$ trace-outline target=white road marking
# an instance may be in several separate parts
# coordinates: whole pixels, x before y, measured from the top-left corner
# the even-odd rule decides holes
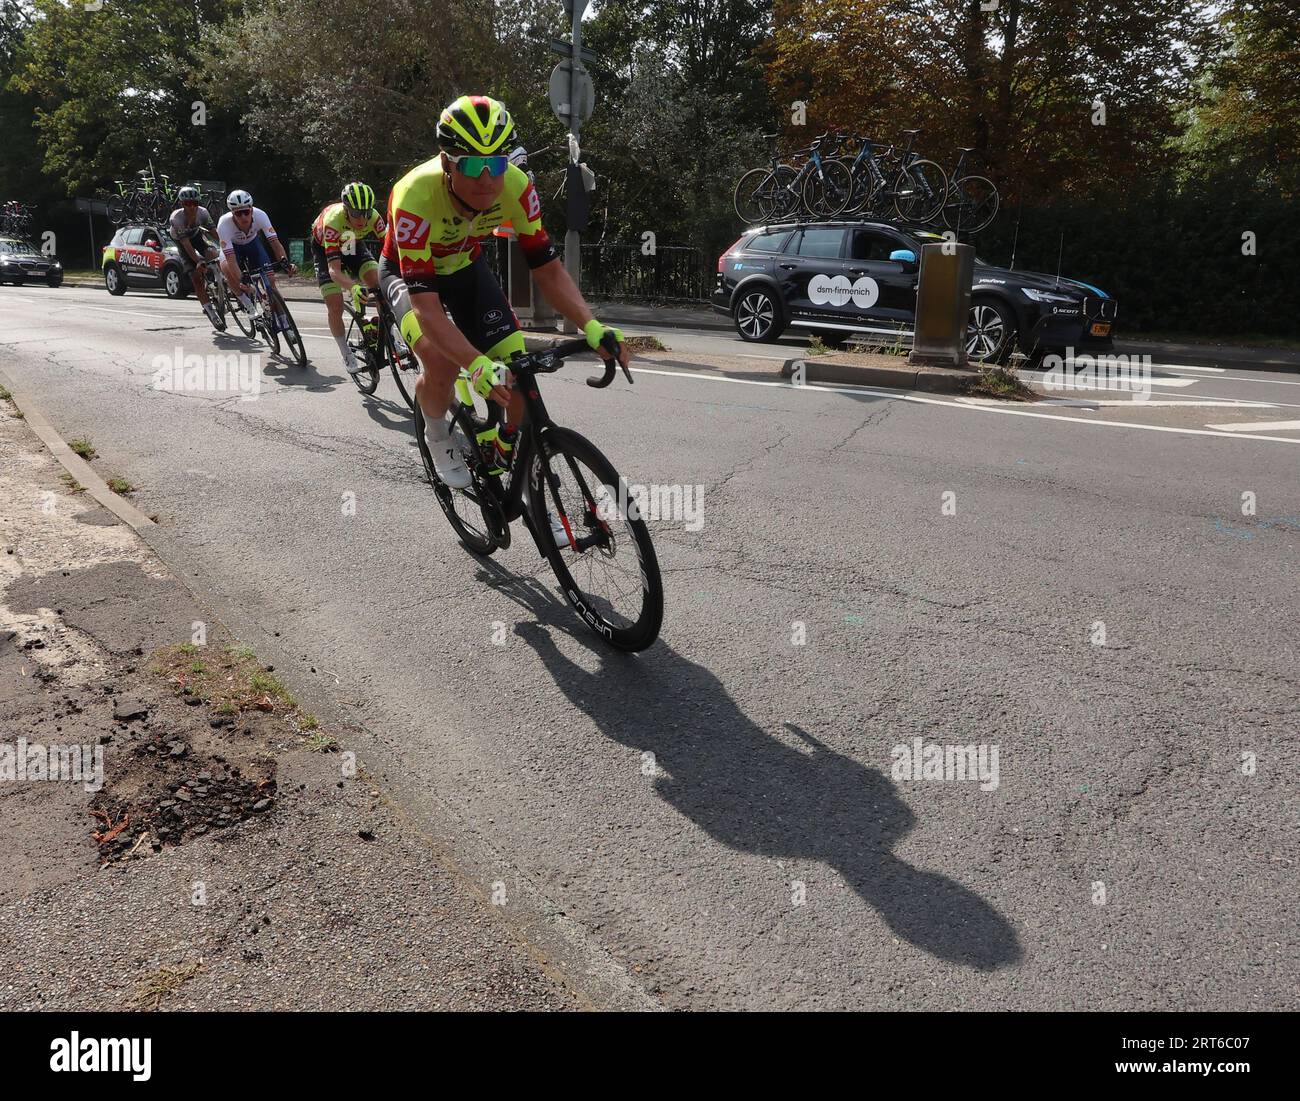
[[[1226,369],[1218,367],[1209,367],[1193,365],[1167,364],[1153,364],[1151,365],[1153,370],[1183,370],[1200,371],[1223,374]]]
[[[1300,386],[1300,381],[1292,381],[1286,380],[1253,378],[1248,376],[1236,376],[1225,375],[1217,377],[1214,381],[1241,381],[1272,385],[1285,385]]]
[[[1290,421],[1258,422],[1248,422],[1224,424],[1210,424],[1205,427],[1220,431],[1229,432],[1254,431],[1300,431],[1300,419]]]
[[[785,381],[773,382],[726,377],[699,372],[670,371],[638,367],[631,369],[637,373],[677,377],[724,384],[751,385],[782,388],[787,390],[838,393],[873,396],[912,403],[940,406],[958,410],[1045,419],[1089,427],[1098,426],[1179,434],[1208,436],[1220,439],[1246,439],[1293,444],[1300,444],[1300,439],[1262,435],[1227,435],[1212,430],[1108,421],[1034,412],[1027,410],[994,406],[960,404],[955,401],[924,397],[904,392],[861,387],[813,385],[794,386]]]
[[[1220,400],[1208,399],[1133,400],[1047,399],[1036,404],[1063,407],[1102,407],[1157,408],[1221,407],[1263,409],[1277,407],[1274,403],[1227,399]],[[958,401],[970,403],[985,403],[1000,404],[998,399],[959,397]]]

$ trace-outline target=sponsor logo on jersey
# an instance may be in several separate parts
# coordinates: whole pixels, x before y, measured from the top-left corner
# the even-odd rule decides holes
[[[531,180],[520,196],[520,204],[526,215],[528,221],[536,221],[540,216],[540,201]]]
[[[413,250],[423,249],[428,243],[430,228],[429,220],[406,211],[399,208],[395,213],[393,225],[394,238],[400,247]]]

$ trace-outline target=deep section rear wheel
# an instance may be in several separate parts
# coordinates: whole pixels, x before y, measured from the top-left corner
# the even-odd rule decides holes
[[[586,624],[615,649],[637,652],[650,646],[658,636],[663,616],[663,584],[650,534],[635,497],[613,467],[592,443],[569,429],[547,428],[542,441],[547,463],[535,451],[531,458],[528,488],[530,516],[566,598]]]
[[[407,348],[404,355],[398,352],[391,333],[385,333],[384,338],[384,355],[400,393],[408,406],[414,411],[416,408],[415,389],[420,373],[420,364],[413,351]]]
[[[248,337],[253,337],[255,330],[253,320],[234,295],[228,295],[227,300],[230,317],[234,318],[236,324],[241,332]]]
[[[308,362],[305,345],[294,320],[283,297],[275,286],[270,286],[269,291],[273,308],[271,324],[275,326],[283,322],[282,335],[290,354],[300,368],[305,368]]]

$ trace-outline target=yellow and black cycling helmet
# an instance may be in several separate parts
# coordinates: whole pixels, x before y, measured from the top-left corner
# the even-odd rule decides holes
[[[368,214],[373,210],[375,202],[375,193],[371,187],[361,182],[352,182],[345,185],[341,191],[340,198],[344,206],[350,211],[360,214]]]
[[[438,122],[437,135],[440,149],[454,156],[503,154],[507,152],[506,146],[514,131],[514,124],[509,112],[500,101],[482,95],[463,95],[443,110]]]

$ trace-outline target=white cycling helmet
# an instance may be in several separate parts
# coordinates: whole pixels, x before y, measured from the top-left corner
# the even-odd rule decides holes
[[[246,191],[237,189],[231,192],[228,196],[226,202],[228,210],[233,211],[237,209],[253,208],[253,199],[250,193]]]

